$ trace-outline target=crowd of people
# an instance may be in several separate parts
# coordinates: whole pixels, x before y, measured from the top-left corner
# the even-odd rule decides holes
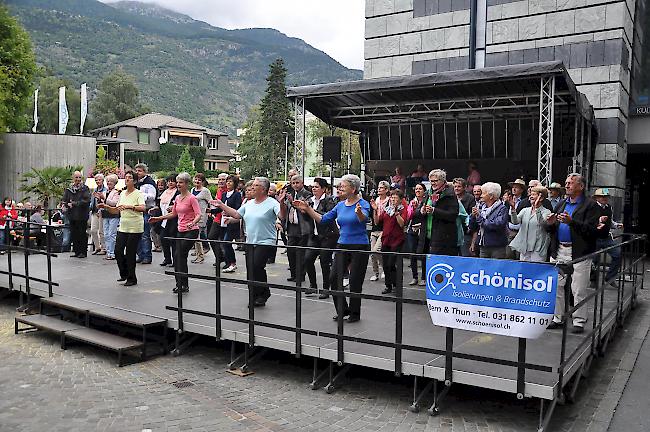
[[[153,250],[163,253],[162,266],[173,266],[177,273],[174,293],[188,293],[188,261],[190,253],[194,256],[192,263],[203,264],[212,247],[215,263],[226,273],[237,272],[237,261],[232,241],[239,240],[248,244],[246,272],[256,307],[264,306],[271,295],[267,282],[266,265],[275,261],[279,238],[288,247],[289,282],[310,282],[306,294],[318,294],[321,299],[329,297],[328,291],[349,288],[352,293],[361,293],[370,260],[372,272],[369,281],[384,281],[383,295],[392,293],[397,285],[398,252],[415,254],[410,261],[412,279],[408,285],[426,286],[425,261],[420,254],[461,256],[563,264],[615,244],[610,231],[623,225],[614,222],[607,188],[597,189],[592,198],[585,196],[585,179],[579,174],[569,174],[564,184],[552,183],[546,187],[537,180],[514,179],[505,189],[496,182],[482,182],[476,164],[471,162],[468,177],[448,179],[445,170],[435,169],[427,173],[421,164],[408,178],[397,167],[394,175],[363,192],[360,177],[349,174],[342,177],[335,191],[325,178],[316,178],[307,186],[295,170],[289,172],[290,181],[281,189],[262,176],[245,183],[236,176],[223,173],[218,176],[216,194],[212,196],[205,175],[182,173],[153,181],[145,163],[126,173],[124,191],[117,190],[118,176],[97,174],[93,192],[85,185],[82,173],[76,172],[62,197],[60,217],[68,228],[74,258],[86,258],[88,248],[88,220],[94,253],[116,261],[119,271],[118,281],[129,287],[137,284],[136,264],[151,264]],[[32,221],[43,221],[41,208],[16,204],[5,197],[0,208],[0,254],[24,207],[29,207]],[[571,289],[576,303],[585,297],[590,278],[591,259],[573,265]],[[349,302],[335,298],[336,314],[353,323],[361,318],[361,299],[353,296]],[[605,281],[613,283],[620,267],[620,247],[608,250],[611,261]],[[551,327],[560,326],[566,278],[560,274],[557,293],[556,314]],[[573,313],[573,330],[581,333],[587,319],[585,308]],[[323,285],[319,290],[315,264],[319,259]]]

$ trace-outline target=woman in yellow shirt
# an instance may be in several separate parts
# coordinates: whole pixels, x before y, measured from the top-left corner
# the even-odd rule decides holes
[[[111,207],[104,204],[99,204],[98,206],[107,210],[111,213],[120,213],[120,221],[117,234],[115,248],[115,256],[120,274],[119,282],[125,282],[123,286],[132,286],[137,284],[137,280],[135,272],[136,262],[136,253],[139,241],[144,230],[144,220],[143,213],[145,210],[145,204],[144,197],[139,190],[135,189],[135,174],[130,171],[125,174],[126,189],[122,191],[117,207]]]

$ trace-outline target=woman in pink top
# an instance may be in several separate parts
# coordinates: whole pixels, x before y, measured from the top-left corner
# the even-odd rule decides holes
[[[163,216],[149,218],[149,223],[155,223],[176,217],[178,218],[178,237],[190,240],[182,240],[178,241],[175,251],[174,264],[175,271],[181,273],[188,273],[188,265],[187,261],[189,252],[194,246],[193,240],[197,239],[199,232],[198,223],[201,218],[201,210],[197,198],[191,193],[189,189],[192,179],[188,173],[185,172],[180,174],[176,177],[176,184],[179,194],[176,198],[171,212]],[[176,275],[176,286],[173,291],[175,293],[184,293],[189,291],[188,277],[183,275]]]

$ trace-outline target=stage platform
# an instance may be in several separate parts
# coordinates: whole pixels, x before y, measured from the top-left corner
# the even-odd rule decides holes
[[[177,305],[177,296],[172,293],[173,277],[165,274],[165,269],[157,264],[163,256],[154,253],[154,264],[137,266],[138,286],[126,287],[116,282],[118,274],[115,262],[89,255],[87,259],[70,258],[67,252],[52,259],[52,280],[60,285],[53,288],[54,295],[83,300],[107,307],[136,312],[166,319],[171,328],[178,329],[178,314],[166,308]],[[552,371],[525,370],[525,396],[551,400],[560,394],[558,371],[563,330],[547,330],[541,338],[527,341],[526,362],[547,367]],[[517,393],[517,367],[453,358],[453,382]],[[395,342],[395,303],[363,299],[360,322],[344,325],[344,335],[385,342]],[[454,352],[518,362],[518,339],[454,329]],[[445,350],[446,329],[432,325],[428,311],[425,305],[403,304],[403,344]],[[344,340],[344,363],[391,371],[395,371],[395,349]],[[265,308],[255,308],[255,321],[295,327],[296,295],[291,291],[272,289],[272,295]],[[322,300],[302,295],[302,329],[337,334],[337,322],[331,319],[335,312],[331,299]],[[404,350],[402,358],[402,374],[445,381],[445,356]],[[183,308],[211,313],[215,312],[215,281],[190,280],[190,292],[183,296]],[[248,290],[244,285],[222,282],[221,314],[248,319]],[[295,332],[255,326],[255,345],[295,353]],[[566,353],[571,354],[584,340],[585,343],[564,370],[562,383],[566,384],[581,368],[592,352],[592,339],[584,335],[567,334]],[[301,355],[337,361],[337,340],[330,337],[302,334]],[[184,314],[184,331],[210,336],[216,336],[215,318]],[[249,324],[222,320],[221,339],[249,343]],[[288,274],[286,257],[278,251],[278,262],[267,267],[270,283],[285,284]],[[29,276],[47,279],[46,256],[33,254],[29,259]],[[210,253],[204,264],[190,264],[190,273],[214,276],[213,257]],[[603,313],[607,314],[616,307],[617,291],[609,287],[605,292]],[[15,250],[12,255],[13,271],[23,274],[25,257]],[[405,287],[404,297],[425,299],[424,287]],[[31,295],[47,297],[47,284],[31,281]],[[380,294],[384,283],[365,281],[364,294]],[[625,282],[624,312],[630,307],[633,298],[631,282]],[[224,276],[241,279],[245,276],[243,255],[238,251],[239,268],[235,274]],[[603,322],[602,335],[607,334],[616,324],[616,313]],[[14,289],[25,291],[25,279],[14,277]],[[7,270],[8,258],[7,254],[0,258],[0,270]],[[9,284],[7,275],[0,275],[0,287],[8,288]],[[410,280],[410,268],[404,267],[404,281]],[[591,329],[591,317],[586,328]]]

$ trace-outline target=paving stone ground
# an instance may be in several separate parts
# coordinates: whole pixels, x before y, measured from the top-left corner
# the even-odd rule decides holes
[[[73,345],[66,351],[60,350],[58,338],[41,333],[13,335],[13,322],[16,300],[9,298],[0,302],[0,431],[254,431],[447,431],[451,432],[520,431],[535,431],[537,427],[539,402],[535,400],[517,401],[513,395],[457,385],[453,387],[439,417],[430,417],[425,410],[417,414],[407,411],[412,399],[412,378],[395,378],[391,374],[359,367],[351,369],[343,386],[333,394],[309,389],[312,360],[307,358],[298,360],[287,354],[271,351],[253,365],[254,375],[242,379],[225,372],[229,358],[229,346],[204,339],[180,357],[166,356],[119,368],[115,364],[114,354],[83,345]],[[612,381],[635,330],[648,310],[647,291],[641,291],[641,302],[604,357],[594,360],[589,378],[583,380],[574,404],[558,407],[554,416],[550,431],[586,431],[598,409],[611,394]],[[178,388],[172,384],[188,380],[191,386]],[[424,405],[432,402],[430,394]]]

